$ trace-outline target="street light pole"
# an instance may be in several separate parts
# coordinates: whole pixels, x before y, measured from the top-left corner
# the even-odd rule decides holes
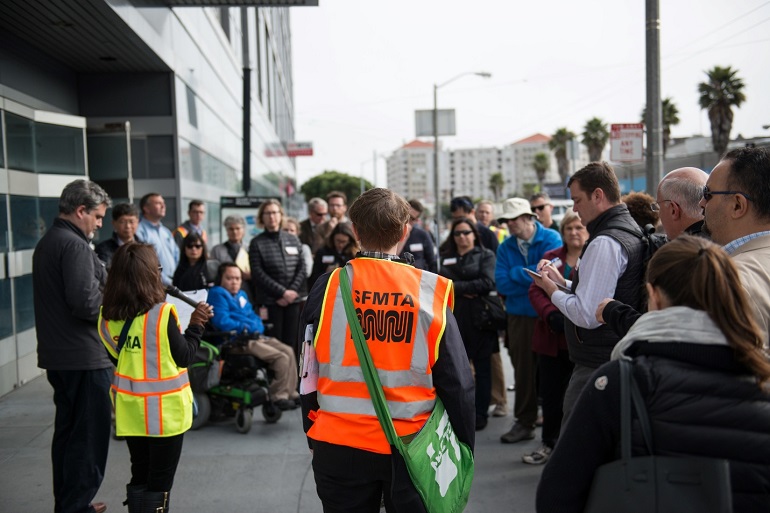
[[[441,84],[434,84],[433,97],[433,132],[434,144],[433,161],[434,167],[433,171],[434,181],[435,209],[435,241],[437,248],[440,244],[441,208],[440,201],[439,164],[438,147],[438,139],[439,135],[438,128],[438,118],[437,95],[438,89],[447,85],[462,77],[469,75],[476,75],[485,78],[490,78],[492,73],[484,72],[464,72]]]

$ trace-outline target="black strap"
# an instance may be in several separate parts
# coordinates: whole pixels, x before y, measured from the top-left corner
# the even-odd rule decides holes
[[[633,406],[637,414],[645,445],[650,455],[653,455],[653,450],[651,428],[647,410],[636,381],[633,375],[631,362],[621,358],[619,361],[620,372],[621,434],[621,456],[623,460],[629,460],[631,457],[631,406],[633,400]]]
[[[135,318],[131,317],[133,318],[126,320],[119,336],[118,343],[115,351],[119,354],[126,341],[128,332]]]

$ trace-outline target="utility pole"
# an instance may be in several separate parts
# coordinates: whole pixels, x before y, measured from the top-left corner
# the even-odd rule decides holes
[[[662,109],[660,87],[660,17],[659,0],[646,0],[646,77],[647,115],[645,121],[647,138],[646,161],[646,191],[655,197],[657,190],[657,186],[662,176],[664,166],[663,157]]]

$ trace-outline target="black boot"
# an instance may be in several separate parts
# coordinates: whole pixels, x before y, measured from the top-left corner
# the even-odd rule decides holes
[[[126,485],[127,497],[126,501],[123,502],[123,505],[128,506],[128,513],[142,513],[142,502],[143,496],[146,491],[147,487],[146,485],[130,485]]]
[[[141,513],[167,513],[169,510],[169,498],[170,492],[155,492],[145,491],[143,495],[143,500]]]

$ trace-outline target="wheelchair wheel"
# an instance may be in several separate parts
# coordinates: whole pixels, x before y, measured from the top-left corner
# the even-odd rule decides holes
[[[282,410],[276,407],[273,403],[268,401],[262,405],[262,414],[264,419],[266,423],[275,423],[281,418],[282,414]]]
[[[191,429],[195,431],[207,423],[211,415],[211,403],[207,393],[194,393],[194,400],[197,404],[198,414],[193,419]]]
[[[249,432],[251,427],[253,414],[253,410],[250,408],[242,407],[237,410],[235,419],[236,427],[237,431],[244,434]]]

